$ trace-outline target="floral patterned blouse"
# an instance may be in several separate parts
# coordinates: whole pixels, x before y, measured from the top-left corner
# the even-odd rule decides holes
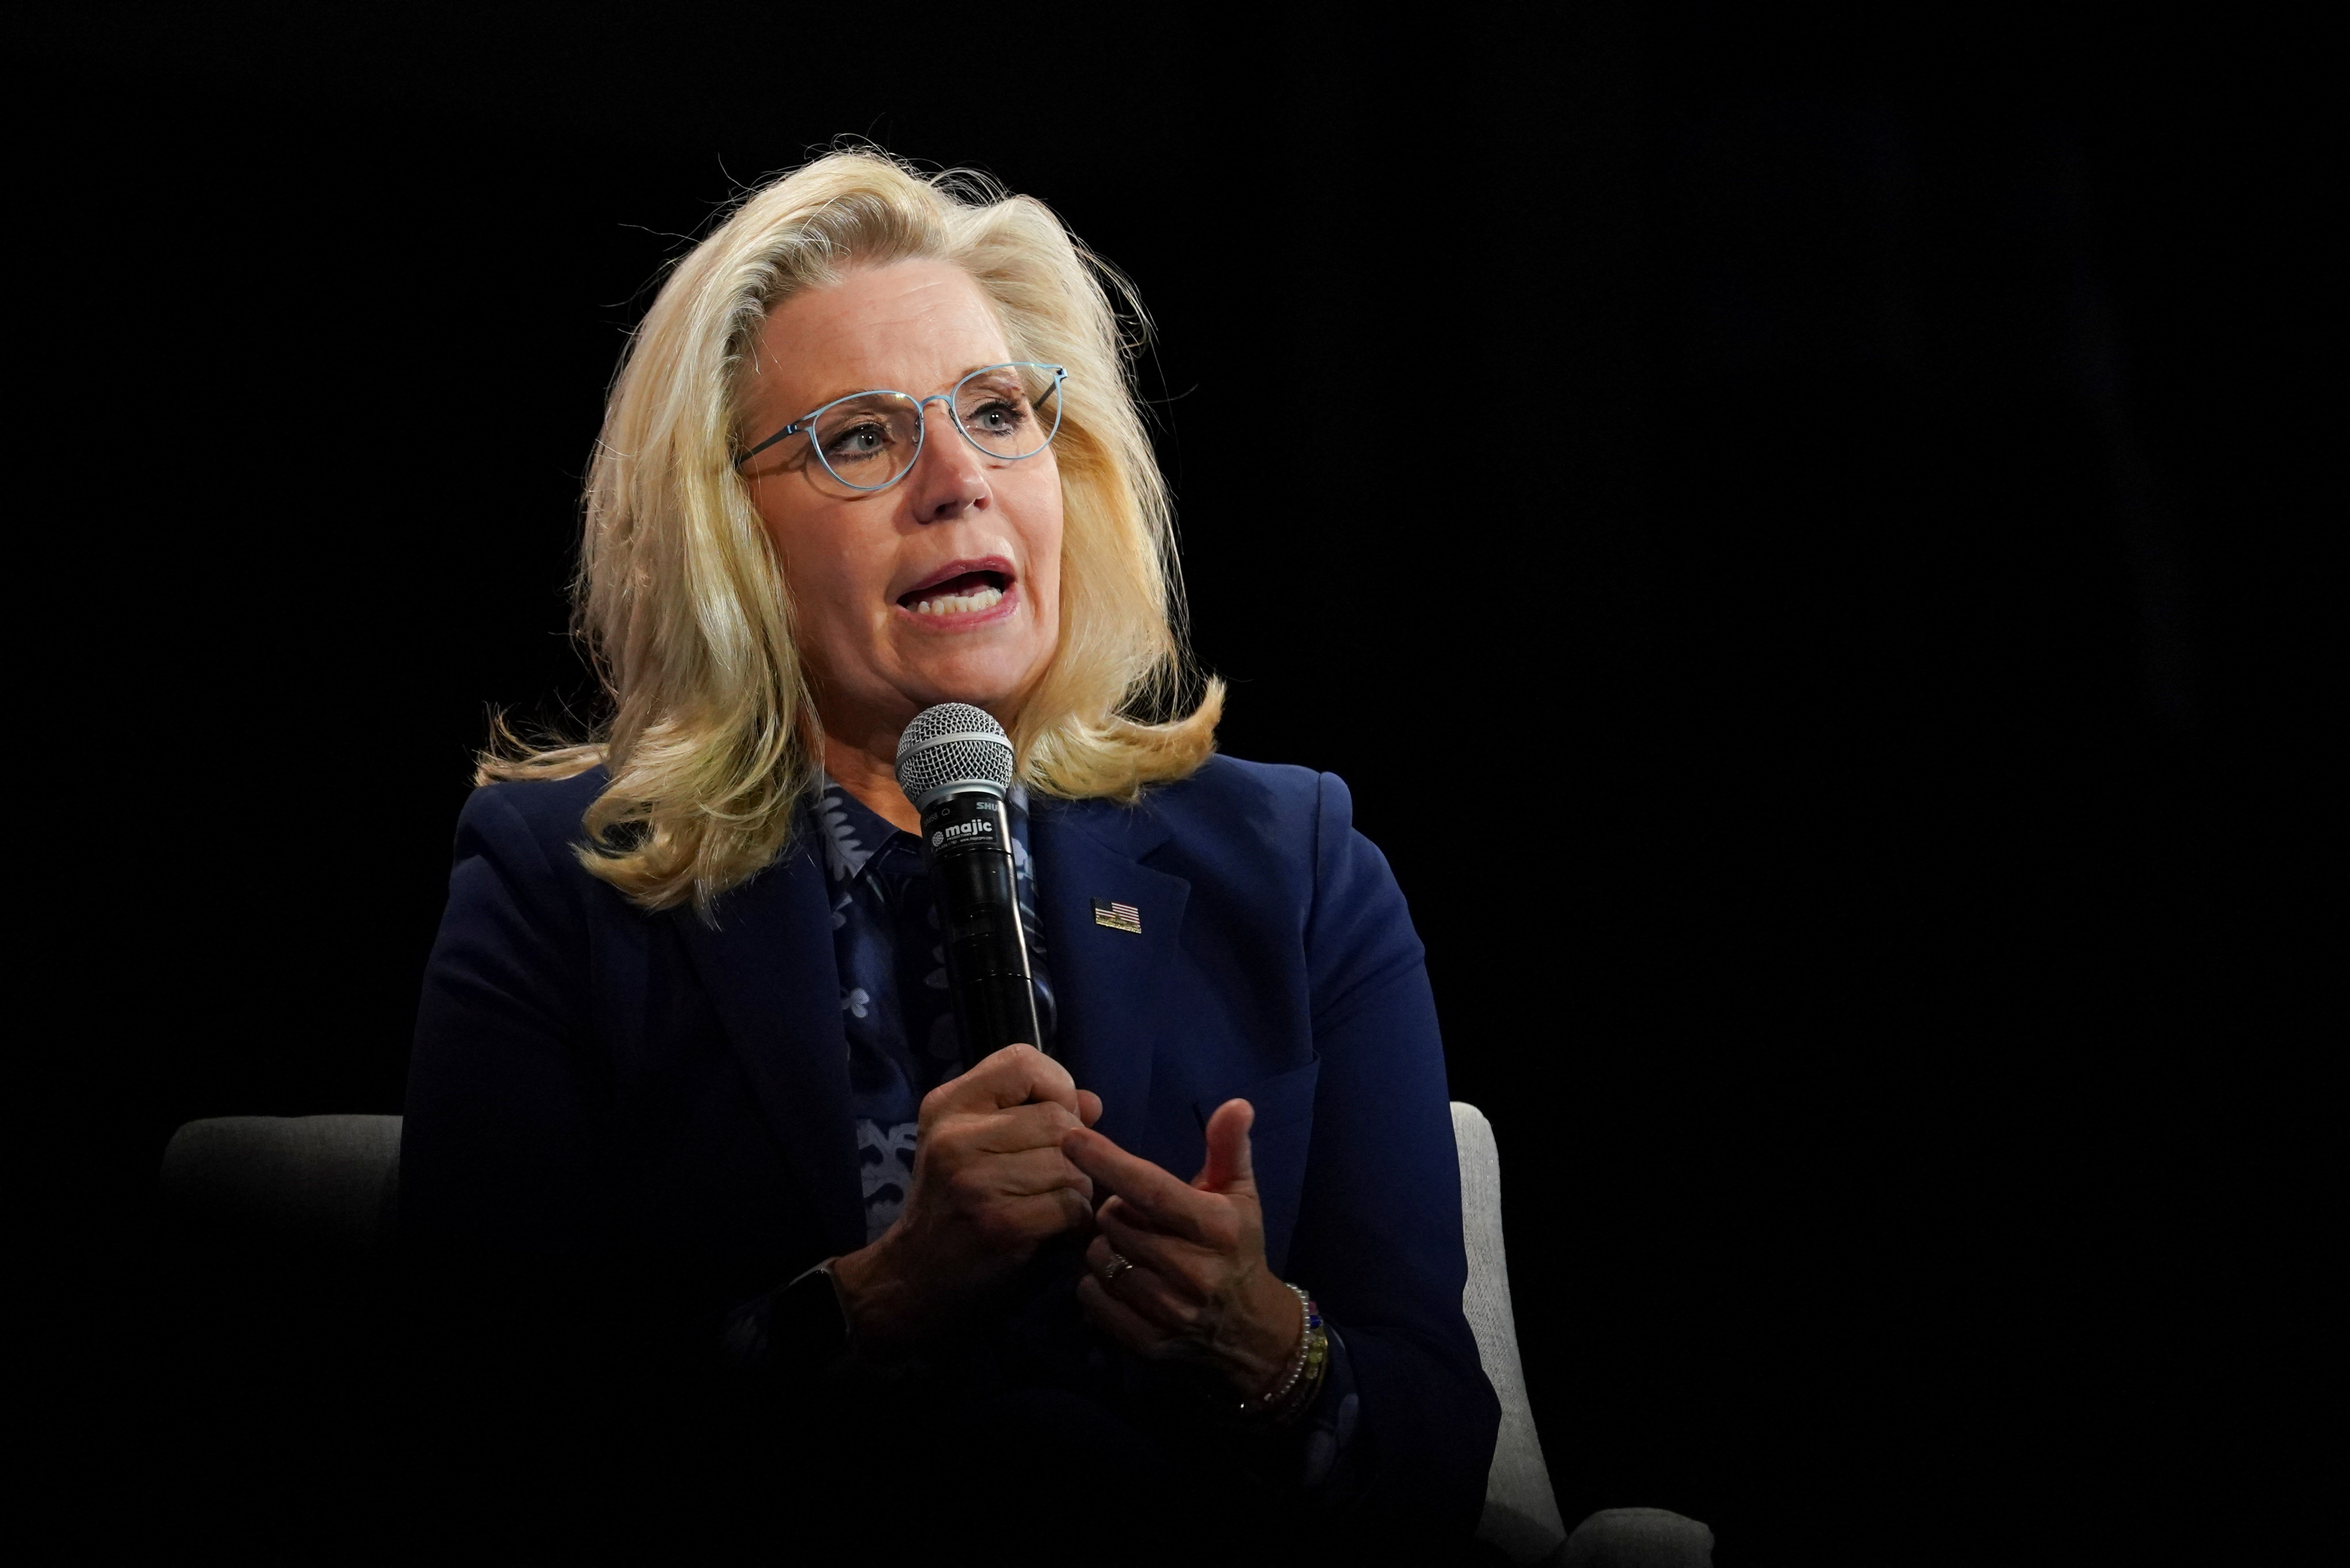
[[[920,1103],[930,1088],[964,1070],[963,1049],[948,991],[938,918],[917,836],[894,827],[828,778],[816,805],[832,905],[834,940],[868,1242],[879,1239],[899,1214],[910,1191]],[[1025,791],[1014,784],[1008,800],[1017,900],[1045,1039],[1034,1044],[1051,1054],[1056,1012],[1035,907]]]

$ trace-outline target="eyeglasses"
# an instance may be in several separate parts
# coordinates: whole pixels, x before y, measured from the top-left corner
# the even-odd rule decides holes
[[[821,406],[745,451],[733,461],[735,468],[795,433],[809,432],[812,450],[824,470],[846,487],[868,493],[888,488],[910,471],[921,452],[929,402],[946,402],[961,435],[987,457],[1013,462],[1040,453],[1056,435],[1062,411],[1061,386],[1068,374],[1064,367],[1031,361],[985,366],[968,374],[950,390],[923,398],[886,389],[855,393]]]

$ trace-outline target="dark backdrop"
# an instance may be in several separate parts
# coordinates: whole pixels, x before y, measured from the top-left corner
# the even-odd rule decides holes
[[[1725,1563],[2149,1559],[2302,1489],[2286,1422],[2309,1374],[2270,1384],[2263,1358],[2307,1314],[2288,1194],[2314,1179],[2314,935],[2316,730],[2332,722],[2310,535],[2340,498],[2308,487],[2306,198],[2292,159],[2314,129],[2281,36],[1995,23],[1854,31],[1598,4],[1541,23],[1379,33],[1328,17],[1162,16],[1106,34],[944,10],[821,16],[777,6],[86,8],[32,27],[17,94],[22,326],[36,349],[22,625],[42,624],[18,727],[28,827],[68,867],[33,986],[86,1075],[43,1126],[76,1314],[112,1347],[68,1357],[138,1421],[137,1385],[107,1376],[155,1310],[142,1206],[164,1138],[193,1116],[398,1108],[418,971],[442,900],[448,836],[492,706],[558,725],[594,711],[564,629],[578,482],[607,378],[659,275],[733,193],[847,132],[1040,196],[1138,282],[1159,328],[1141,376],[1178,493],[1199,655],[1232,682],[1228,751],[1339,771],[1402,880],[1429,945],[1454,1087],[1498,1127],[1518,1317],[1534,1402],[1565,1511],[1657,1503],[1711,1521]]]

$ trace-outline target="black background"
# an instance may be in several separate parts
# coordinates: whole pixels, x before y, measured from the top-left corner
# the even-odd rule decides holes
[[[139,1419],[136,1383],[109,1376],[154,1310],[144,1203],[164,1139],[194,1116],[398,1108],[417,977],[442,899],[448,836],[492,705],[556,725],[592,715],[592,690],[564,634],[578,482],[608,374],[659,275],[732,195],[846,133],[1039,195],[1138,282],[1159,328],[1141,374],[1178,497],[1200,658],[1233,682],[1226,750],[1340,772],[1429,941],[1454,1089],[1498,1127],[1517,1314],[1533,1400],[1564,1511],[1654,1503],[1711,1521],[1723,1563],[2149,1560],[2201,1551],[2315,1485],[2292,1425],[2316,1399],[2298,1344],[2314,1265],[2290,1198],[2316,1181],[2315,1059],[2340,1033],[2316,997],[2319,734],[2340,717],[2317,536],[2342,514],[2317,471],[2310,250],[2323,203],[2297,173],[2316,120],[2285,36],[2085,19],[1808,26],[1620,4],[1380,30],[1333,10],[1087,23],[920,8],[291,5],[204,13],[92,5],[30,26],[15,101],[29,417],[18,761],[24,828],[56,862],[32,983],[45,1047],[68,1067],[29,1206],[57,1226],[70,1319],[105,1330],[68,1362],[84,1409]]]

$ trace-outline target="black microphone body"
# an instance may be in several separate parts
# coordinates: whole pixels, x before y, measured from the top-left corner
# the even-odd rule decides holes
[[[940,794],[921,813],[923,851],[941,927],[950,994],[969,1065],[1009,1044],[1023,1043],[1043,1049],[1042,1033],[1025,938],[1019,916],[1008,812],[1003,796],[977,788]]]
[[[896,773],[899,785],[920,815],[922,853],[940,923],[949,990],[969,1065],[1010,1044],[1022,1043],[1045,1050],[1030,959],[1019,913],[1007,799],[1014,768],[1011,743],[999,723],[983,710],[964,703],[941,703],[922,711],[899,738]]]

